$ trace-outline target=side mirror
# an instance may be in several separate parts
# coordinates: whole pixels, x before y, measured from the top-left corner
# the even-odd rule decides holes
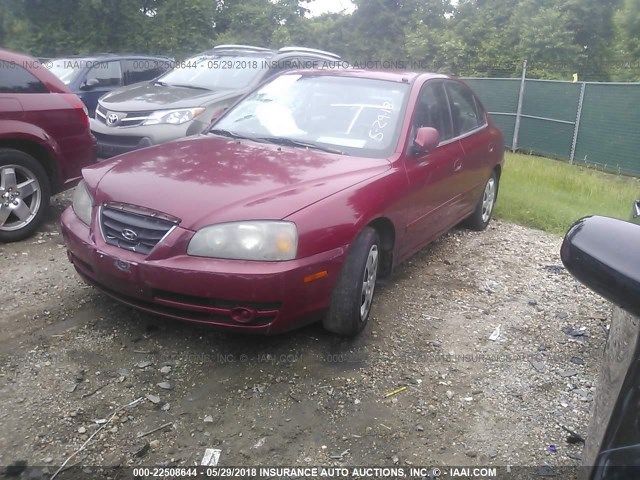
[[[80,90],[91,90],[99,84],[99,80],[93,78],[86,81],[81,85]]]
[[[594,216],[581,219],[572,226],[567,233],[561,248],[561,259],[568,271],[582,283],[608,300],[635,315],[640,315],[640,225],[607,217]]]
[[[640,413],[640,317],[640,225],[606,217],[594,216],[581,219],[568,230],[561,248],[561,258],[568,271],[582,283],[607,299],[625,309],[628,313],[619,308],[614,308],[604,350],[586,443],[582,455],[585,474],[581,478],[592,480],[603,480],[615,478],[638,478],[640,451],[638,440],[638,420]],[[632,206],[636,213],[639,206],[637,202]]]
[[[640,200],[636,200],[633,205],[632,212],[631,221],[637,224],[640,224]]]
[[[435,128],[429,127],[421,127],[417,130],[413,145],[413,154],[428,153],[437,147],[440,141],[439,132]]]
[[[218,109],[213,113],[211,117],[210,124],[211,125],[217,121],[228,109],[230,107],[226,106],[228,107],[223,107]]]

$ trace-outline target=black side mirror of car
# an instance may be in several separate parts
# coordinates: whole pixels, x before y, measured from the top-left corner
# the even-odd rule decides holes
[[[583,454],[584,479],[597,480],[620,478],[640,478],[640,433],[637,420],[640,416],[640,319],[640,235],[640,225],[606,217],[594,216],[581,219],[570,228],[561,247],[561,258],[568,271],[581,282],[607,299],[628,311],[614,308],[603,357],[589,429]],[[633,208],[636,213],[639,206],[636,201]]]
[[[81,85],[80,89],[83,90],[91,90],[99,84],[99,80],[94,78],[87,80]]]
[[[440,141],[439,132],[435,128],[429,127],[421,127],[417,129],[413,144],[412,153],[416,155],[430,152],[437,147]]]
[[[607,217],[594,216],[581,219],[572,226],[567,233],[561,248],[561,258],[568,271],[582,283],[613,303],[635,315],[640,315],[640,225]]]
[[[631,221],[635,223],[640,224],[640,200],[636,200],[633,205],[632,212],[632,216]]]

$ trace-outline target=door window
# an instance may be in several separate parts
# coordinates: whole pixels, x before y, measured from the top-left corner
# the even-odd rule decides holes
[[[463,84],[456,82],[447,82],[446,87],[451,109],[451,114],[453,122],[454,133],[456,136],[464,134],[476,129],[484,124],[484,118],[472,92]]]
[[[122,75],[120,61],[111,61],[107,62],[101,62],[93,66],[88,73],[84,82],[94,79],[98,80],[98,84],[96,84],[95,88],[108,87],[117,87],[122,85]]]
[[[421,127],[431,127],[436,129],[440,133],[440,142],[453,138],[452,125],[443,84],[441,81],[430,81],[423,86],[416,104],[414,115],[413,124],[414,131]]]

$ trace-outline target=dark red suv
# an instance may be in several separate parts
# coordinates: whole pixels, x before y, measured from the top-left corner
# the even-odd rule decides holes
[[[80,178],[82,168],[96,161],[95,139],[90,132],[87,111],[80,99],[38,61],[28,56],[0,49],[0,242],[17,241],[30,235],[44,218],[49,202],[50,195],[60,192],[74,185]]]

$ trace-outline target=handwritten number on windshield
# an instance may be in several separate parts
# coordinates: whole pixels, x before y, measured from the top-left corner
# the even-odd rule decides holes
[[[389,125],[389,121],[393,109],[393,105],[389,102],[384,102],[380,109],[378,114],[369,131],[369,137],[374,140],[381,143],[384,138],[384,129]]]

